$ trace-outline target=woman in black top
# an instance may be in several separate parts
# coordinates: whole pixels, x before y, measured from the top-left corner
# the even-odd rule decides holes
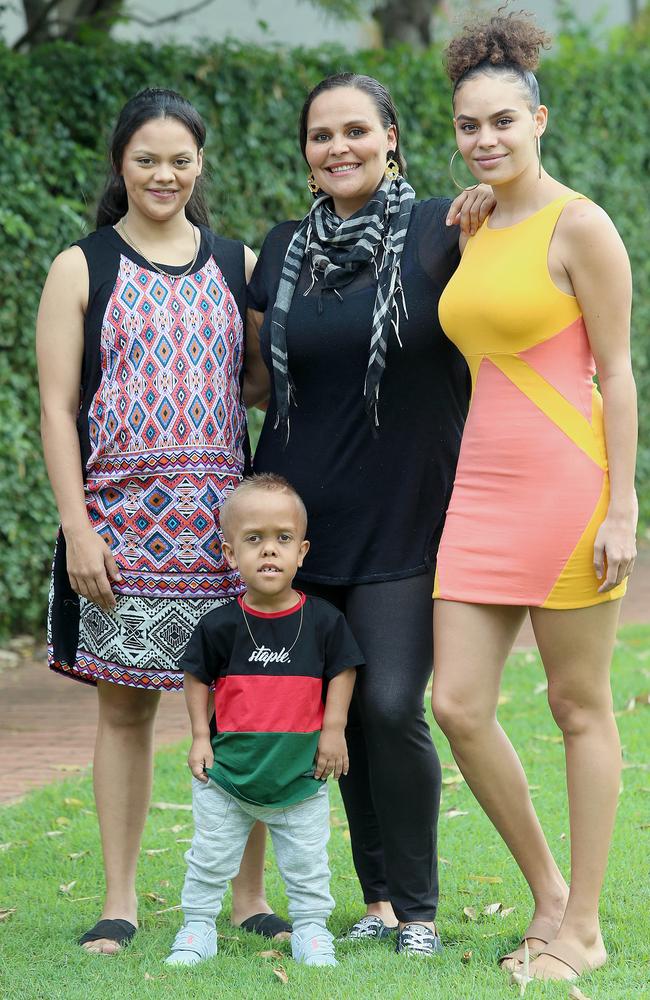
[[[468,399],[468,376],[464,360],[442,332],[437,319],[437,299],[459,261],[458,229],[445,224],[454,211],[445,198],[414,203],[412,190],[404,180],[396,110],[387,91],[372,78],[343,74],[323,80],[309,95],[301,116],[301,148],[311,170],[308,183],[317,196],[309,218],[276,226],[266,238],[248,292],[259,337],[260,357],[246,360],[260,400],[268,393],[268,371],[274,372],[268,409],[254,461],[255,470],[285,474],[306,501],[311,549],[298,578],[303,590],[326,598],[344,611],[367,660],[367,668],[358,680],[348,733],[351,773],[340,783],[350,827],[354,860],[368,912],[350,931],[352,937],[384,937],[400,922],[397,950],[433,954],[441,948],[434,922],[438,900],[436,830],[440,790],[440,766],[424,716],[422,699],[432,669],[432,579],[438,542],[451,489]],[[492,200],[479,191],[482,219]]]

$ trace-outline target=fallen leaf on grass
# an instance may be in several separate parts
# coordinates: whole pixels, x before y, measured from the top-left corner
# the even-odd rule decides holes
[[[650,692],[645,692],[631,698],[626,705],[625,712],[628,713],[633,712],[637,709],[643,707],[650,706]]]
[[[463,954],[460,961],[464,964],[469,964],[472,958],[473,953],[472,950],[466,950]]]
[[[476,881],[480,883],[489,884],[500,884],[504,881],[500,876],[469,875],[469,879]]]
[[[639,828],[639,829],[643,830],[650,829],[650,823],[645,823],[647,824],[641,824]]]
[[[650,764],[644,763],[639,763],[624,761],[622,764],[622,769],[626,770],[629,769],[633,769],[650,770]]]
[[[548,689],[548,682],[544,681],[537,684],[534,689],[532,693],[536,696],[546,692]]]
[[[68,883],[64,883],[59,885],[59,892],[64,895],[69,894],[72,889],[76,884],[77,880],[76,879]]]
[[[439,856],[438,860],[440,864],[450,865],[453,863],[447,859],[443,857]]]
[[[162,974],[155,976],[145,972],[144,977],[144,981],[154,981],[163,980],[167,978],[166,974]]]
[[[191,838],[177,838],[175,842],[178,844],[189,844],[193,841],[192,840]]]
[[[464,907],[463,912],[464,916],[470,921],[475,922],[478,917],[476,909],[472,907]]]
[[[63,836],[65,832],[64,830],[56,830],[54,831],[47,831],[45,832],[45,836],[52,837],[56,837]]]
[[[562,840],[566,840],[566,833],[561,833],[559,839]]]
[[[450,770],[460,774],[459,766],[454,763],[442,763],[440,767],[444,770]]]
[[[158,855],[163,853],[167,853],[171,848],[160,848],[158,849],[148,849],[144,851],[144,855],[151,856]]]
[[[188,803],[181,804],[164,802],[153,802],[150,807],[151,809],[164,810],[170,810],[191,811],[192,805]]]
[[[83,802],[79,799],[70,797],[63,798],[63,804],[70,807],[78,807],[83,806]]]
[[[569,995],[570,1000],[590,1000],[590,998],[585,996],[585,994],[575,985],[573,985],[570,990]]]
[[[16,907],[12,908],[0,909],[0,922],[7,920],[10,916],[16,912]]]
[[[155,915],[161,915],[169,912],[181,910],[182,908],[182,904],[178,904],[173,906],[168,907],[155,911]],[[221,934],[218,936],[223,939],[224,935]]]
[[[536,740],[549,743],[558,744],[563,742],[563,737],[560,735],[552,735],[534,734],[533,737]]]
[[[497,701],[498,706],[502,706],[509,703],[512,699],[512,694],[508,692],[502,691],[498,697],[498,703]]]
[[[495,915],[502,910],[502,902],[496,902],[486,905],[482,911],[484,915],[489,916]]]
[[[466,811],[455,809],[450,809],[444,813],[444,818],[451,819],[459,817],[468,815],[468,812]]]
[[[160,833],[171,832],[175,834],[179,833],[188,828],[190,824],[184,824],[178,823],[173,826],[168,828],[164,828],[159,831]]]
[[[502,909],[501,914],[500,914],[502,918],[505,918],[511,914],[516,908],[515,906],[514,906]]]
[[[9,849],[13,846],[13,842],[8,842],[0,844],[0,853]]]
[[[90,854],[89,850],[85,850],[78,852],[73,852],[68,854],[68,859],[75,861],[81,858]]]
[[[153,892],[145,892],[144,895],[145,898],[155,903],[165,904],[167,901],[165,898],[160,896]]]
[[[450,786],[462,784],[465,780],[462,774],[458,773],[448,778],[443,779],[442,782],[443,786]]]
[[[347,828],[342,831],[342,835],[344,839],[349,840],[350,840],[350,830]]]
[[[264,950],[257,953],[258,956],[264,958],[280,959],[280,960],[284,958],[283,954],[279,951],[275,949],[269,950]]]
[[[68,817],[62,816],[58,816],[55,820],[56,825],[60,827],[65,827],[71,825],[71,821]]]
[[[279,966],[280,967],[274,967],[273,970],[274,975],[284,984],[288,984],[289,979],[288,975],[283,967]]]
[[[99,894],[97,895],[82,897],[68,897],[69,901],[74,903],[95,900],[101,898]]]

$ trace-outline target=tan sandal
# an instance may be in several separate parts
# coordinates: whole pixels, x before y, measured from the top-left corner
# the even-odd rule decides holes
[[[545,946],[553,939],[558,930],[558,925],[542,916],[532,920],[523,936],[519,946],[511,952],[500,957],[497,962],[502,969],[505,961],[514,961],[523,966],[526,952],[526,942],[531,939],[541,940]],[[539,955],[542,949],[527,948],[530,962]],[[515,973],[518,970],[506,969],[504,971]]]
[[[551,940],[546,946],[537,953],[536,958],[543,956],[548,956],[555,959],[563,964],[571,971],[572,975],[568,977],[558,978],[549,975],[545,975],[543,971],[539,975],[535,969],[531,969],[525,978],[520,972],[512,972],[512,981],[519,984],[524,978],[528,981],[535,979],[548,981],[573,982],[579,978],[583,973],[590,972],[601,965],[592,965],[587,958],[573,946],[560,940]]]

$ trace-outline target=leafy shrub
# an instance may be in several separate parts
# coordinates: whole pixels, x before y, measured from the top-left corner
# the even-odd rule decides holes
[[[334,49],[288,51],[246,48],[230,43],[198,49],[120,44],[107,40],[88,48],[55,43],[21,56],[0,47],[0,128],[4,143],[0,166],[0,225],[3,247],[0,264],[0,538],[4,571],[0,583],[0,633],[42,628],[50,560],[57,518],[42,461],[38,430],[38,398],[33,347],[34,321],[41,287],[53,255],[92,227],[93,207],[106,170],[105,152],[110,126],[123,102],[142,86],[173,86],[194,101],[208,122],[209,195],[215,228],[258,249],[269,226],[282,219],[302,216],[309,205],[305,167],[297,146],[297,115],[307,90],[325,74],[350,68],[377,76],[391,89],[400,108],[410,179],[421,196],[453,193],[446,166],[454,147],[448,89],[438,49],[415,55],[408,48],[350,54]],[[650,516],[650,447],[646,439],[650,420],[650,259],[644,249],[650,221],[647,180],[649,164],[644,125],[650,117],[650,52],[630,36],[620,33],[607,50],[595,49],[585,37],[564,38],[539,72],[544,97],[553,114],[543,145],[545,164],[551,172],[603,205],[615,219],[631,254],[636,282],[634,350],[644,438],[638,466],[643,517]]]

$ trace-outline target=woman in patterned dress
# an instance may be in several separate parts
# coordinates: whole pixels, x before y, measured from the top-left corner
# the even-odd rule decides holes
[[[42,402],[42,435],[47,468],[61,518],[50,593],[49,664],[59,673],[98,686],[99,720],[94,761],[94,787],[104,855],[107,893],[101,922],[80,940],[88,950],[112,953],[133,936],[137,922],[136,865],[151,792],[154,722],[161,691],[182,688],[177,660],[202,614],[241,592],[241,582],[222,556],[218,530],[220,502],[242,477],[248,456],[245,406],[242,398],[246,285],[256,258],[242,243],[217,237],[207,227],[208,217],[198,184],[202,169],[205,126],[193,106],[172,91],[146,90],[132,98],[121,111],[112,139],[110,176],[98,210],[97,230],[57,256],[44,288],[38,319],[37,346]],[[262,881],[263,837],[256,837],[244,867],[232,916],[267,910]]]

